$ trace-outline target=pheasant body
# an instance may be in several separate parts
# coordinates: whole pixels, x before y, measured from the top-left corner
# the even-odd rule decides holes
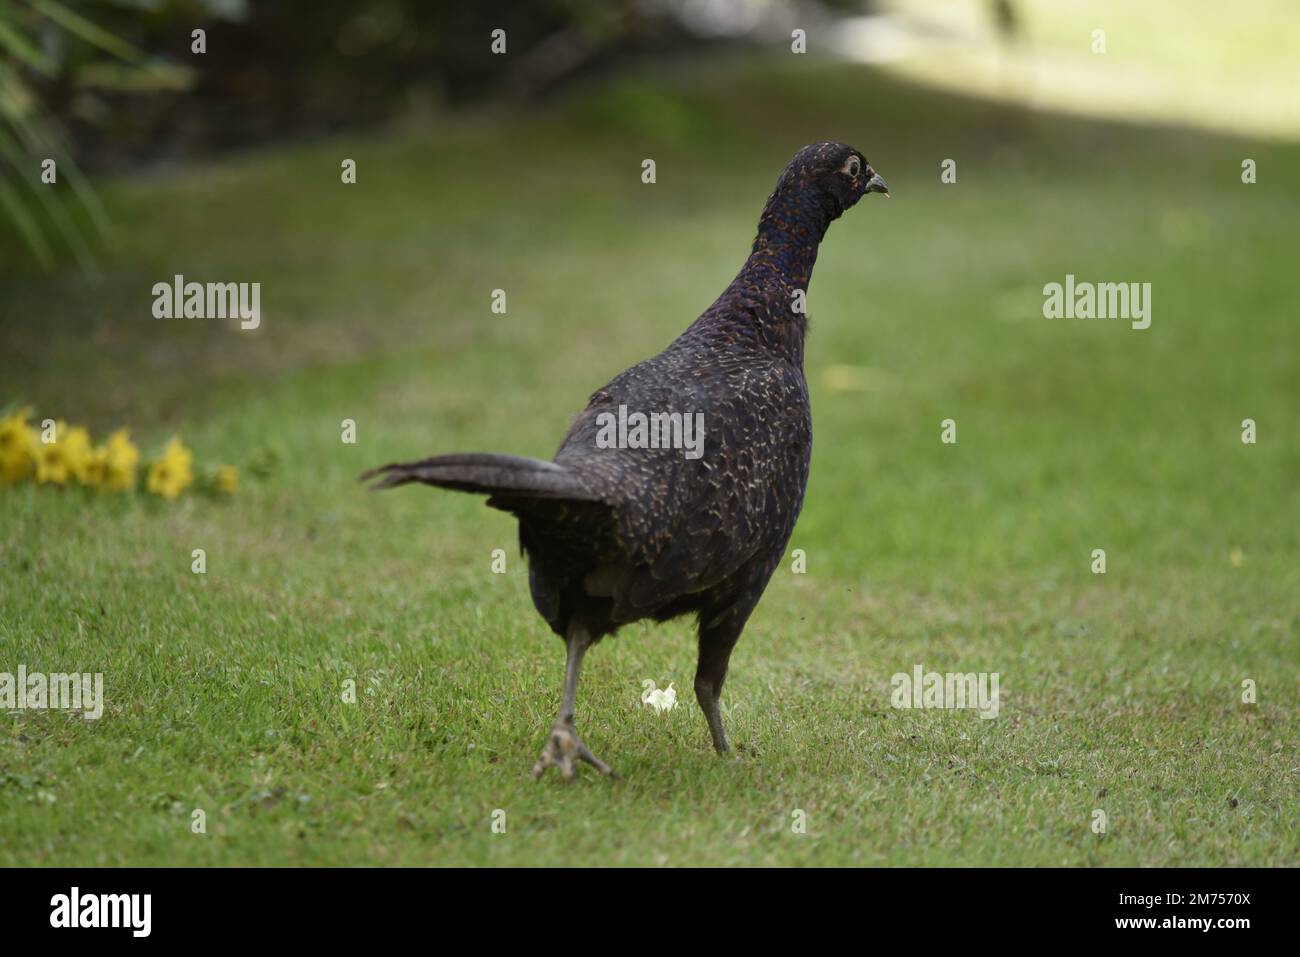
[[[810,467],[812,423],[803,363],[806,317],[802,306],[820,243],[831,222],[868,192],[888,192],[858,151],[832,142],[801,149],[780,177],[763,211],[750,257],[723,294],[662,353],[631,367],[596,392],[572,424],[552,463],[501,455],[455,455],[383,467],[377,488],[415,482],[489,494],[488,504],[517,516],[535,607],[569,649],[564,708],[535,772],[555,763],[569,777],[575,756],[608,771],[573,734],[572,714],[578,667],[587,648],[628,622],[698,614],[700,647],[695,689],[718,750],[727,750],[718,703],[732,648],[783,555],[803,502]],[[625,411],[703,417],[703,453],[694,459],[673,447],[604,447],[599,439],[603,424]]]

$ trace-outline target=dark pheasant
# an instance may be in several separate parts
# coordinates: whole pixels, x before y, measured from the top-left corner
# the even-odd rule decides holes
[[[698,614],[699,650],[694,688],[718,753],[728,749],[718,704],[732,650],[783,554],[803,502],[811,454],[811,415],[803,365],[806,318],[802,307],[820,243],[831,222],[869,192],[889,193],[860,151],[829,141],[800,149],[779,178],[760,219],[751,254],[736,278],[709,309],[662,353],[628,369],[592,395],[551,462],[498,454],[454,454],[375,469],[362,478],[380,477],[375,490],[414,482],[489,495],[487,504],[517,516],[534,606],[568,646],[563,704],[533,775],[554,765],[571,778],[575,757],[611,774],[578,737],[573,720],[580,665],[587,648],[624,625],[643,619],[665,620],[688,613]],[[633,420],[637,413],[652,418],[650,447],[608,447],[612,419]],[[665,413],[704,421],[702,454],[690,457],[670,440]]]

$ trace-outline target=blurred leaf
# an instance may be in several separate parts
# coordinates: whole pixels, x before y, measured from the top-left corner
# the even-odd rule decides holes
[[[0,59],[0,115],[12,118],[22,118],[32,109],[35,99],[30,89],[22,80],[19,74]]]
[[[25,180],[35,196],[48,221],[52,223],[85,271],[93,272],[96,267],[92,252],[76,225],[65,201],[51,185],[42,183],[32,175]],[[13,137],[0,126],[0,156],[16,169],[21,169],[26,163],[34,163],[36,159],[25,154]],[[70,159],[55,158],[61,172],[66,173],[73,165]],[[20,195],[14,192],[16,198]]]
[[[138,63],[144,61],[144,54],[129,43],[101,28],[54,0],[28,0],[31,6],[75,36],[125,61]]]
[[[20,198],[7,181],[0,180],[0,204],[17,227],[29,247],[40,263],[47,268],[52,264],[52,251],[40,227],[35,219],[25,207]]]
[[[126,93],[176,92],[188,88],[194,77],[194,71],[189,68],[156,61],[141,67],[134,67],[112,62],[92,63],[77,70],[75,80],[79,87],[103,89]]]
[[[70,157],[65,158],[63,169],[67,180],[91,220],[103,239],[108,239],[112,233],[111,222],[99,198],[78,166]]]
[[[20,31],[7,11],[0,9],[0,50],[23,62],[28,66],[47,76],[55,76],[56,64],[38,49]]]

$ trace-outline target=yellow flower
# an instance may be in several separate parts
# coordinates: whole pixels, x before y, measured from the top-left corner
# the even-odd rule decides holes
[[[239,483],[239,474],[237,469],[230,465],[222,465],[217,468],[214,478],[215,487],[222,493],[233,495],[238,491]]]
[[[8,417],[0,420],[0,484],[9,484],[17,482],[26,477],[34,470],[35,461],[34,457],[37,441],[36,431],[28,425],[27,421],[31,413],[31,407],[26,407],[16,411]]]
[[[93,449],[87,454],[83,471],[80,481],[83,485],[97,487],[103,485],[106,475],[107,451],[103,446]]]
[[[85,485],[91,450],[89,432],[83,427],[70,427],[62,419],[55,423],[54,442],[38,442],[35,449],[36,482],[63,485],[75,477]]]
[[[127,491],[134,488],[136,479],[135,474],[139,459],[139,450],[129,439],[128,429],[120,429],[111,433],[102,449],[104,456],[104,469],[103,480],[105,487],[111,491]]]
[[[151,465],[146,482],[148,491],[159,495],[169,500],[174,500],[193,480],[193,457],[191,452],[185,448],[178,438],[172,437],[160,458]]]

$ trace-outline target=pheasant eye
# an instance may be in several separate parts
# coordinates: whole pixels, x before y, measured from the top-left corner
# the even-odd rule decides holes
[[[851,178],[855,178],[858,176],[860,169],[860,165],[857,158],[851,158],[847,165],[847,171]]]

